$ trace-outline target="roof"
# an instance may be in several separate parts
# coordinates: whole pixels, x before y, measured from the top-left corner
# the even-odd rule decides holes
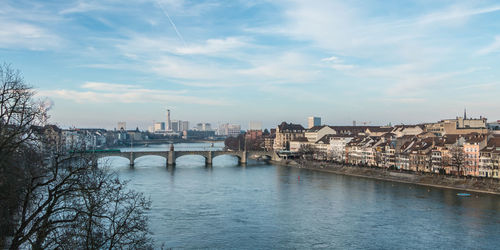
[[[301,131],[305,130],[303,126],[299,124],[294,124],[290,123],[282,122],[278,127],[280,131],[295,130],[301,130]]]
[[[365,132],[367,128],[371,128],[375,126],[328,126],[337,132],[337,134],[352,134],[356,135],[360,133],[364,133]]]
[[[373,132],[390,132],[394,129],[391,127],[370,127],[366,129],[370,131]]]
[[[315,126],[308,129],[307,132],[316,132],[320,130],[325,127],[327,127],[326,125],[322,125],[320,126]]]
[[[330,135],[324,135],[323,137],[316,141],[316,143],[321,142],[325,144],[329,144],[330,143],[330,139],[335,137],[339,137],[337,135],[333,135],[329,134]]]

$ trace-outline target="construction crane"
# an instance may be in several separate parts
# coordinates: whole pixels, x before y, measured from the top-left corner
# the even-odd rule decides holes
[[[368,121],[353,121],[353,125],[356,126],[357,123],[358,125],[361,124],[364,126],[366,126],[372,123],[371,122],[371,121],[366,122]]]

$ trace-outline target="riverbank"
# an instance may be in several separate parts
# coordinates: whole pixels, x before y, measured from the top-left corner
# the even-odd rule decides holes
[[[279,163],[282,165],[293,167],[344,175],[388,181],[419,185],[437,188],[444,188],[470,192],[500,195],[500,181],[495,179],[474,179],[462,177],[461,178],[452,176],[431,174],[426,174],[407,172],[402,172],[395,170],[390,171],[385,169],[363,167],[345,166],[331,163],[309,162],[302,165],[292,161]]]

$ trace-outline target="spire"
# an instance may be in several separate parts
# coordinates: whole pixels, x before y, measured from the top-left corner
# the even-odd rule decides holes
[[[466,108],[464,108],[464,120],[468,119],[467,118],[466,113]]]

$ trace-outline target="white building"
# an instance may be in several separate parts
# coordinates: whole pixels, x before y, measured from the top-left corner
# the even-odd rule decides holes
[[[162,132],[166,131],[165,122],[158,122],[154,123],[154,132]]]
[[[324,125],[326,126],[316,126],[309,129],[305,131],[305,136],[309,142],[315,143],[326,135],[330,135],[337,134],[337,132],[333,129],[331,127]]]
[[[170,131],[172,130],[171,126],[170,111],[168,108],[167,111],[166,123],[164,123],[165,125],[164,124],[164,129],[162,130],[166,131]]]
[[[231,124],[225,123],[227,124],[221,124],[219,127],[218,131],[218,135],[225,136],[233,137],[237,137],[241,132],[241,126],[237,124]]]
[[[262,123],[257,121],[251,121],[249,124],[249,129],[247,130],[262,130]]]
[[[126,130],[126,122],[122,121],[117,123],[117,128],[115,129],[120,130]]]
[[[330,159],[340,162],[344,162],[346,153],[346,145],[355,137],[351,135],[332,135],[334,136],[330,136],[330,143],[328,149],[328,155]]]

